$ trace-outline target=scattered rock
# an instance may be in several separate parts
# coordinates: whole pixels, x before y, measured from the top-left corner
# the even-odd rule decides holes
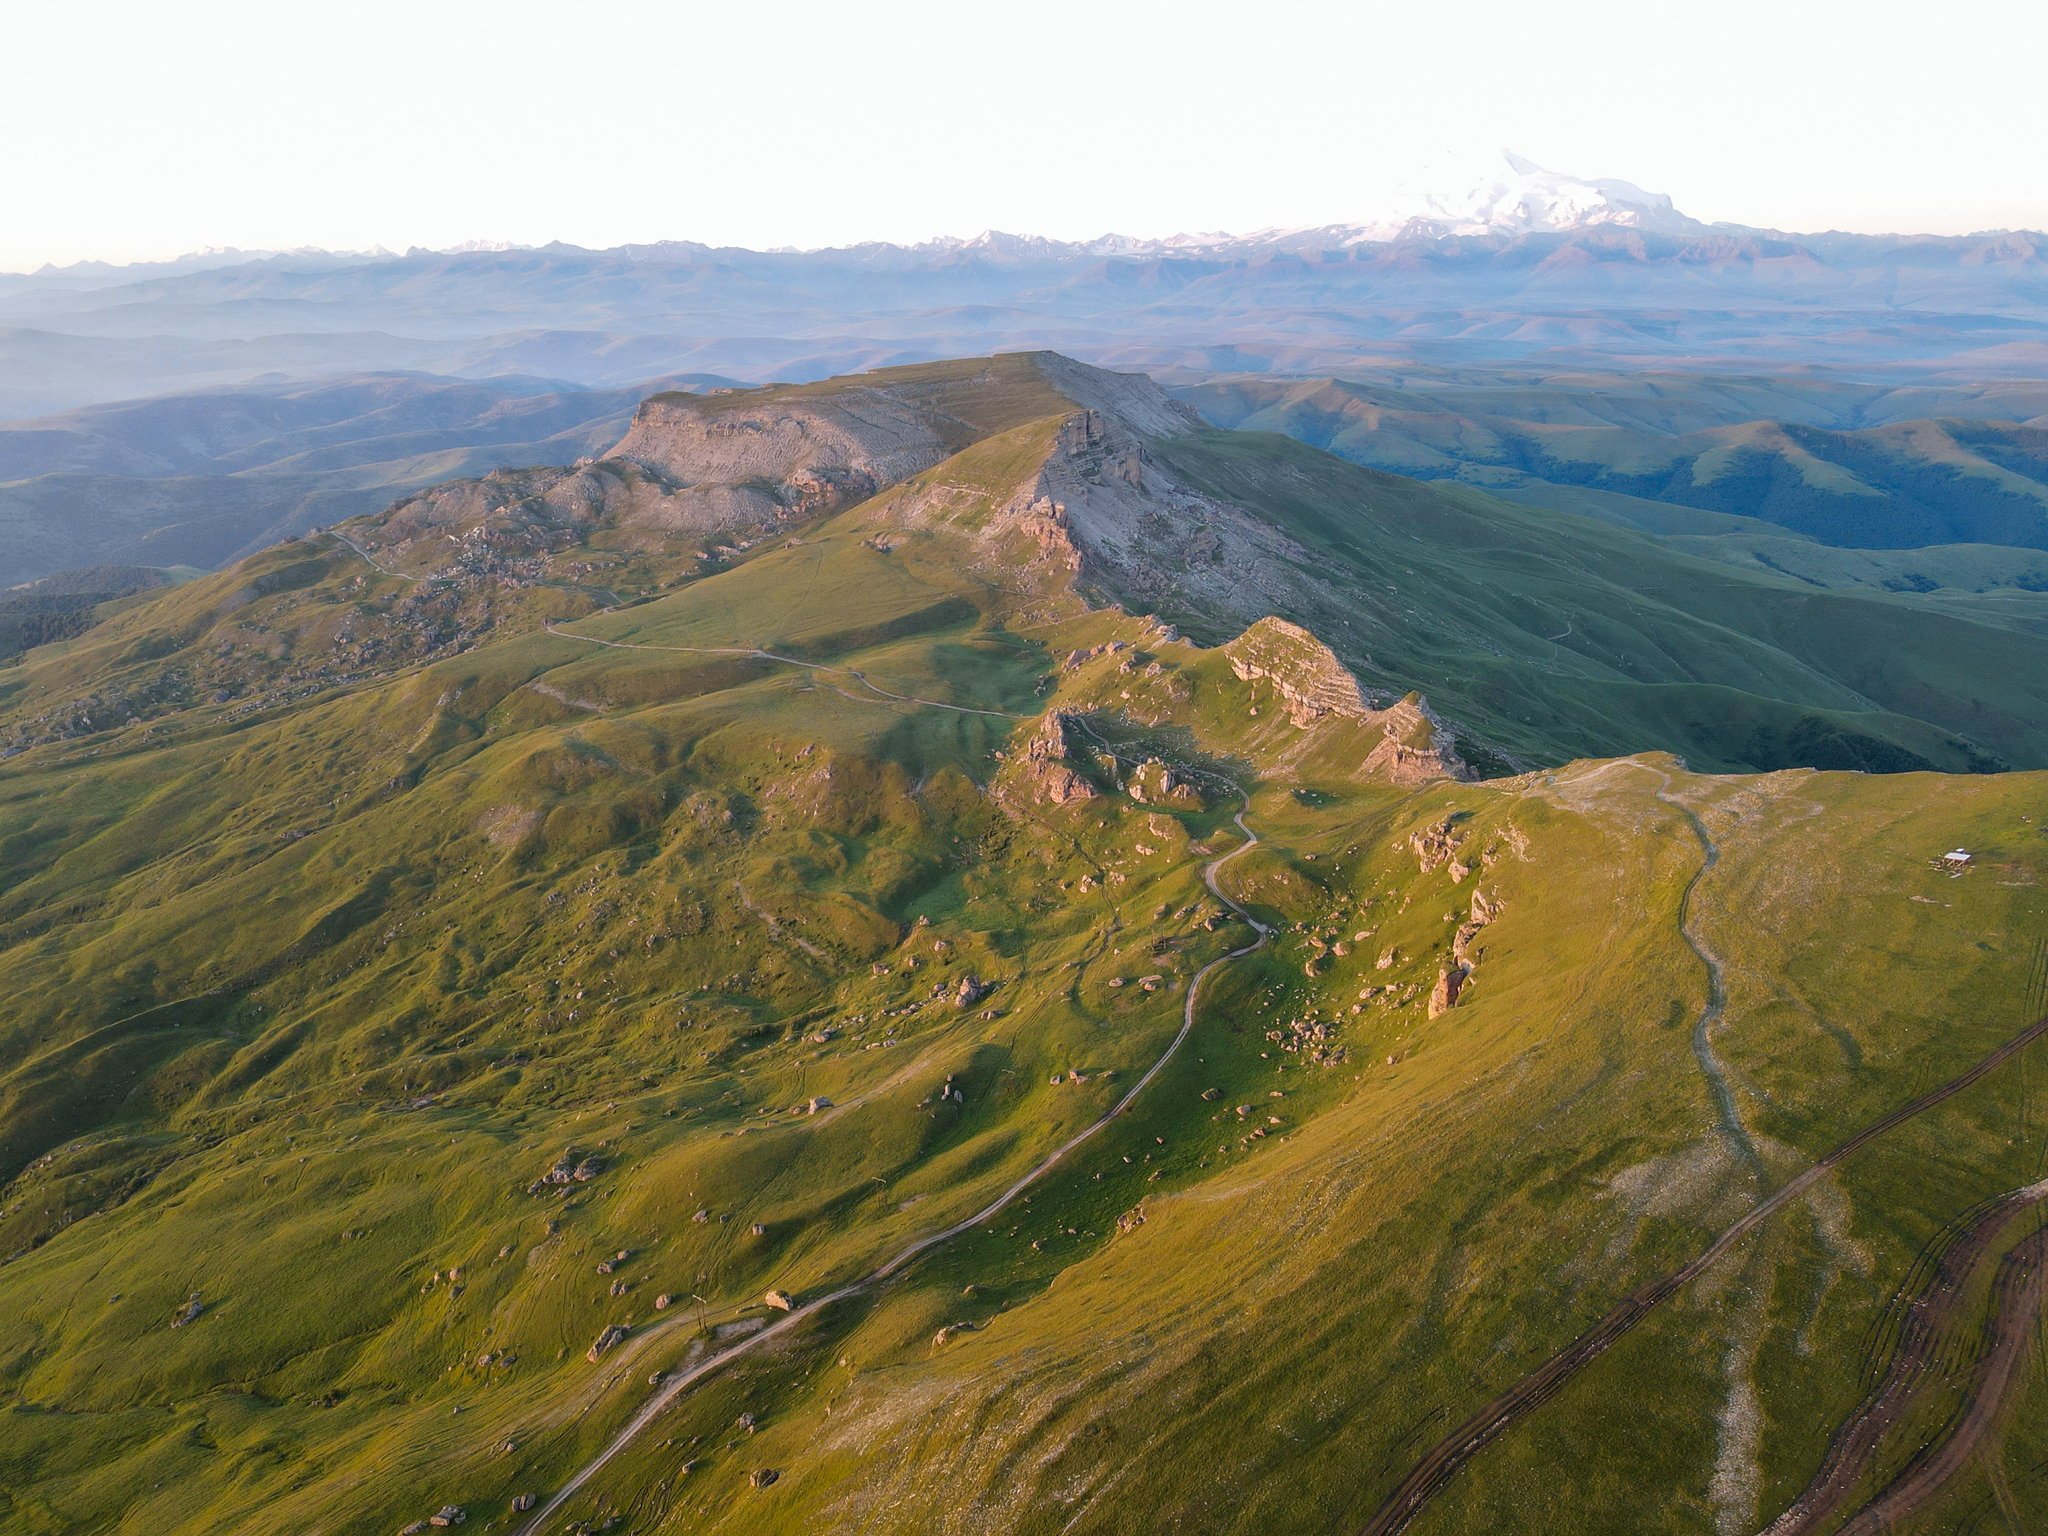
[[[197,1319],[203,1311],[203,1304],[199,1295],[194,1293],[171,1321],[171,1328],[180,1328]]]
[[[451,1505],[445,1505],[429,1518],[429,1525],[435,1527],[449,1527],[461,1524],[466,1520],[466,1513],[462,1508]]]
[[[1118,1234],[1126,1234],[1144,1224],[1146,1218],[1141,1204],[1116,1218],[1115,1229]]]
[[[1203,1091],[1200,1097],[1205,1101],[1213,1101],[1221,1097],[1221,1089],[1213,1087]]]
[[[621,1325],[613,1324],[605,1326],[587,1353],[587,1359],[594,1364],[609,1350],[627,1337],[628,1329]]]
[[[586,1182],[598,1176],[602,1167],[594,1154],[581,1154],[573,1146],[566,1149],[549,1169],[527,1186],[527,1193],[536,1194],[551,1187],[564,1186],[578,1182]]]
[[[1389,945],[1376,960],[1376,969],[1381,970],[1389,969],[1395,964],[1398,957],[1398,947]]]

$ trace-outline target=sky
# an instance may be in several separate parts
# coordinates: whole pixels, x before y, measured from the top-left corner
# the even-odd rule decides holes
[[[2048,4],[1724,0],[1712,6],[1622,4],[1136,3],[693,3],[370,0],[343,8],[221,2],[73,5],[26,0],[9,10],[8,49],[21,62],[0,98],[0,271],[75,261],[162,259],[206,247],[441,248],[474,239],[603,246],[668,238],[764,248],[916,240],[996,229],[1071,238],[1373,221],[1430,165],[1461,164],[1506,147],[1555,171],[1622,178],[1668,194],[1691,216],[1789,230],[1958,233],[1990,228],[2048,228],[2048,146],[2034,73],[2048,49]]]

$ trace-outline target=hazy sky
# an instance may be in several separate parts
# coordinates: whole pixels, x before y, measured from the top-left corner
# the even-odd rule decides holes
[[[75,260],[159,258],[206,246],[440,247],[475,238],[597,246],[665,238],[799,247],[1001,229],[1073,238],[1373,219],[1423,163],[1508,148],[1558,171],[1621,177],[1669,194],[1691,215],[1787,229],[1958,232],[1995,227],[2048,228],[2048,132],[2039,107],[2048,4],[1975,3],[1476,4],[945,3],[456,3],[64,5],[28,0],[11,8],[6,40],[16,65],[0,98],[0,271]]]

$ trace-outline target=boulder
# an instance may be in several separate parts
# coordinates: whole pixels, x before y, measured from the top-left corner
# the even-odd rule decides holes
[[[513,1498],[510,1505],[511,1511],[515,1513],[523,1513],[533,1508],[536,1501],[535,1496],[531,1494],[521,1494]]]
[[[749,1477],[750,1486],[757,1489],[768,1487],[777,1481],[779,1477],[779,1472],[771,1468],[763,1468],[750,1472]]]
[[[770,1307],[787,1312],[793,1309],[794,1303],[791,1297],[779,1290],[770,1290],[764,1294],[764,1303]]]
[[[1428,1015],[1432,1020],[1457,1004],[1461,992],[1471,968],[1462,962],[1455,963],[1442,971],[1428,1001]]]
[[[604,1327],[587,1353],[587,1359],[594,1364],[607,1352],[627,1337],[628,1329],[621,1325],[614,1324]]]
[[[955,994],[954,1003],[956,1007],[966,1007],[980,1000],[990,989],[975,976],[971,974],[962,978]]]

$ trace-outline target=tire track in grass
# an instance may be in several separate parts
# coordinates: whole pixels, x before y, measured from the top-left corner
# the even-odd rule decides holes
[[[1887,1430],[1925,1390],[1950,1376],[1955,1363],[1949,1357],[1971,1277],[2009,1223],[2048,1199],[2048,1180],[2017,1189],[1988,1203],[1926,1273],[1925,1283],[1908,1306],[1895,1351],[1883,1379],[1836,1434],[1817,1473],[1797,1499],[1765,1529],[1764,1536],[1807,1536],[1830,1518],[1871,1465]],[[1876,1510],[1887,1520],[1904,1514],[1936,1490],[1989,1424],[1981,1411],[1988,1395],[1993,1412],[2012,1367],[2010,1358],[1996,1371],[2001,1347],[2011,1354],[2018,1346],[2009,1336],[2016,1306],[2033,1296],[2018,1329],[2018,1343],[2038,1306],[2038,1281],[2028,1276],[2014,1289],[2008,1272],[2020,1253],[2038,1250],[2043,1235],[2037,1233],[2006,1257],[1998,1278],[2012,1304],[1998,1310],[1992,1351],[1982,1363],[1962,1421],[1953,1435],[1942,1435],[1843,1531],[1878,1528],[1863,1523]]]
[[[1826,1176],[1847,1157],[1865,1145],[1968,1088],[2048,1032],[2048,1016],[2037,1020],[1957,1077],[1864,1128],[1797,1175],[1723,1231],[1707,1249],[1682,1268],[1636,1288],[1592,1326],[1519,1381],[1481,1407],[1421,1458],[1363,1526],[1363,1536],[1394,1536],[1483,1449],[1523,1417],[1546,1402],[1661,1303],[1705,1271],[1743,1237]]]

